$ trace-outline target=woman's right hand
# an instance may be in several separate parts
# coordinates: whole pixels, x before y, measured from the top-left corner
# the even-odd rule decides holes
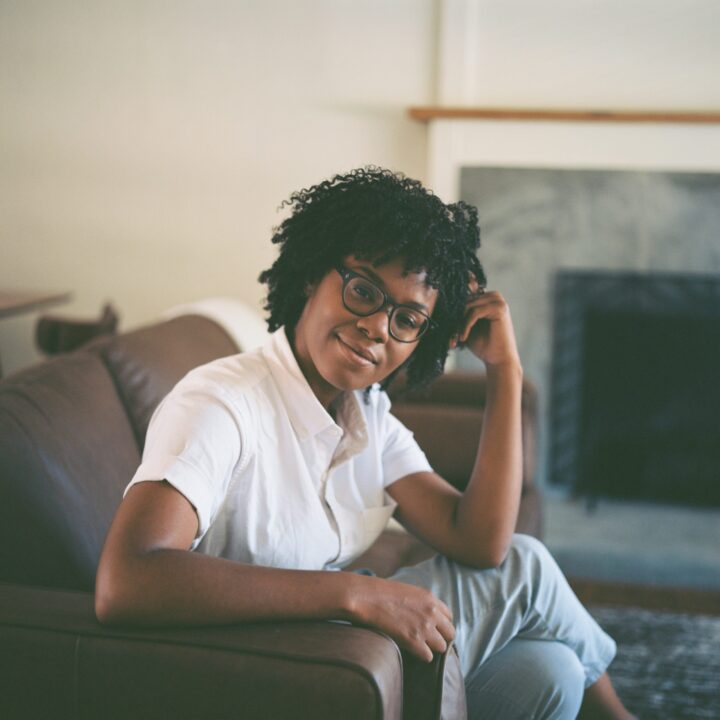
[[[351,584],[350,613],[353,622],[378,628],[390,636],[403,648],[411,652],[424,661],[432,662],[433,652],[444,653],[455,634],[450,608],[429,591],[406,583],[374,577],[355,575]]]

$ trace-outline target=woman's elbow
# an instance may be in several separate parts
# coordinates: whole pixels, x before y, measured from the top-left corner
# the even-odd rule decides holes
[[[126,615],[126,611],[121,600],[114,594],[106,589],[100,589],[96,588],[94,603],[95,616],[100,624],[110,626],[122,624],[123,620]]]
[[[507,556],[509,549],[509,544],[485,544],[477,548],[468,562],[472,566],[481,570],[497,568],[502,564]]]
[[[96,618],[100,624],[110,626],[123,624],[128,621],[129,613],[128,601],[118,587],[119,583],[106,578],[101,581],[98,577],[96,584],[94,602],[94,607]]]
[[[112,563],[105,563],[101,561],[96,578],[94,604],[95,615],[99,623],[103,625],[120,625],[129,622],[131,617],[132,598],[128,596],[128,590],[138,585],[122,575],[117,567],[114,567]]]
[[[97,621],[102,625],[106,625],[111,626],[118,623],[118,610],[117,605],[109,596],[100,593],[96,591],[94,601],[94,608]]]
[[[492,568],[496,568],[503,564],[507,556],[509,548],[504,546],[493,550],[487,555],[488,566]]]

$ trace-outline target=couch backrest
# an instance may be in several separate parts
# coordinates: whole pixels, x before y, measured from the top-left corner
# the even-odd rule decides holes
[[[484,373],[473,371],[455,371],[441,376],[427,389],[411,393],[405,393],[404,377],[400,376],[391,386],[390,395],[393,401],[392,411],[413,433],[435,471],[461,490],[466,486],[473,470],[483,419],[486,400],[486,377]],[[533,384],[525,378],[523,382],[522,401],[523,484],[526,488],[533,485],[536,463],[537,393]]]
[[[162,399],[184,375],[194,368],[218,358],[237,353],[239,349],[220,326],[207,318],[195,315],[186,315],[95,343],[89,348],[101,355],[114,379],[117,388],[132,425],[138,446],[142,452],[149,422],[153,412]]]
[[[148,420],[163,396],[193,367],[238,350],[218,324],[199,316],[185,316],[119,336],[98,340],[84,349],[50,360],[0,381],[0,580],[27,584],[93,590],[98,559],[106,536],[124,489],[138,466]]]
[[[10,377],[0,384],[0,579],[19,583],[91,590],[100,550],[124,487],[139,461],[138,447],[112,379],[100,357],[87,353],[71,353],[46,362]]]

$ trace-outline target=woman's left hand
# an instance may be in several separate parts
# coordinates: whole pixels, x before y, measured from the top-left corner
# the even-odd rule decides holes
[[[488,366],[516,365],[521,366],[509,306],[500,293],[496,291],[483,292],[475,280],[470,285],[471,294],[466,306],[464,327],[460,334],[451,341],[451,349],[461,343]]]

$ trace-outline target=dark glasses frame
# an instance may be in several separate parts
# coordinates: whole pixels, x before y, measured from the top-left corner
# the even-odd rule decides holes
[[[397,303],[390,298],[385,291],[374,282],[365,276],[341,265],[336,265],[335,268],[340,275],[343,281],[341,296],[345,309],[359,317],[368,317],[383,309],[390,308],[388,324],[389,333],[396,341],[408,344],[418,342],[430,328],[437,326],[431,317],[424,312],[412,306]],[[366,282],[376,289],[382,298],[382,303],[370,312],[360,313],[347,306],[345,299],[345,292],[348,284],[353,278],[358,278]],[[423,316],[426,322],[422,327],[417,337],[411,340],[404,340],[396,336],[392,330],[393,318],[396,312],[400,307]]]

